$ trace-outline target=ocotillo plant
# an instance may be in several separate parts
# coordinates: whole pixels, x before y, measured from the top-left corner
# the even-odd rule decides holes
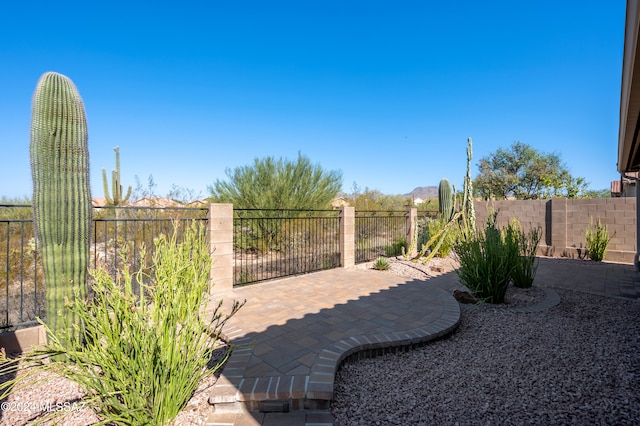
[[[447,221],[451,220],[453,216],[454,212],[454,205],[452,189],[450,182],[445,178],[440,181],[439,186],[438,192],[439,208],[439,212],[443,219]]]
[[[46,321],[53,332],[71,328],[78,321],[64,309],[64,302],[75,297],[86,297],[91,220],[92,211],[89,178],[88,135],[84,105],[76,87],[67,76],[48,71],[39,78],[32,100],[32,113],[30,151],[33,186],[33,204],[35,225],[42,254],[46,292]]]
[[[112,172],[112,195],[110,195],[109,190],[106,171],[103,167],[102,171],[103,185],[106,202],[108,206],[120,206],[125,204],[128,200],[131,194],[132,189],[129,185],[126,195],[122,197],[122,187],[120,179],[120,163],[119,146],[114,147],[116,162],[116,168]]]

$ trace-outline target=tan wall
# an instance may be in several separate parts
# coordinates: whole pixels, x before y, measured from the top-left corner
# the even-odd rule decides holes
[[[636,250],[636,197],[622,197],[621,198],[589,199],[518,200],[495,201],[489,202],[475,201],[477,223],[479,228],[486,222],[487,212],[493,210],[498,211],[498,225],[503,226],[513,217],[518,218],[525,229],[529,226],[541,228],[543,233],[540,250],[541,254],[552,256],[576,258],[584,256],[585,242],[584,233],[592,216],[594,220],[599,218],[602,224],[607,225],[611,239],[605,260],[632,263]]]
[[[480,200],[474,203],[478,229],[482,228],[486,222],[488,211],[498,211],[498,226],[505,226],[512,217],[517,217],[525,230],[531,227],[540,227],[542,231],[539,254],[549,256],[577,258],[585,256],[585,246],[584,233],[589,223],[590,217],[599,218],[603,224],[607,225],[611,239],[605,259],[609,261],[632,263],[636,252],[636,197],[621,198],[591,199],[515,200],[485,202]],[[233,289],[233,206],[229,204],[211,204],[209,208],[209,240],[213,261],[211,276],[214,283],[213,292],[218,293]],[[355,265],[355,211],[353,207],[342,207],[340,224],[341,264],[344,268]],[[416,221],[416,210],[411,208],[408,215],[409,226],[408,241],[413,237],[413,226],[411,222]]]

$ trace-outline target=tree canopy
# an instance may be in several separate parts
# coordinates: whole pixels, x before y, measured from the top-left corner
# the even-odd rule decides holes
[[[586,190],[588,184],[583,177],[573,177],[557,153],[543,153],[522,142],[514,142],[509,149],[500,148],[494,153],[480,159],[478,166],[480,173],[474,181],[474,186],[476,193],[486,199],[505,199],[510,196],[520,199],[544,199],[556,197],[562,197],[573,198],[578,197],[581,192]]]
[[[411,199],[400,195],[387,195],[377,190],[373,190],[366,187],[362,190],[355,181],[353,184],[353,192],[349,195],[347,197],[351,206],[355,207],[355,211],[395,211],[406,210],[407,206],[412,205]]]
[[[299,153],[296,161],[292,161],[281,158],[268,157],[260,159],[255,157],[253,164],[226,170],[227,180],[223,181],[218,180],[208,188],[214,201],[224,203],[232,203],[235,208],[278,209],[314,209],[327,208],[342,186],[342,175],[340,171],[326,171],[318,164],[312,164],[308,158]]]

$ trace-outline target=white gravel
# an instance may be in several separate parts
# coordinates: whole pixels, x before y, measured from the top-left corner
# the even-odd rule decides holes
[[[508,309],[487,308],[462,310],[462,317],[458,329],[450,336],[410,352],[351,362],[344,365],[337,375],[332,410],[336,425],[512,425],[591,424],[640,425],[640,302],[616,299],[558,289],[561,300],[559,305],[541,313],[518,313]]]

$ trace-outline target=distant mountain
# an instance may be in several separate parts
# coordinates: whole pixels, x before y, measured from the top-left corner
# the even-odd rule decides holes
[[[414,199],[419,198],[423,199],[434,198],[438,198],[438,186],[426,186],[422,187],[417,187],[409,193],[402,195],[405,197],[413,198]]]

